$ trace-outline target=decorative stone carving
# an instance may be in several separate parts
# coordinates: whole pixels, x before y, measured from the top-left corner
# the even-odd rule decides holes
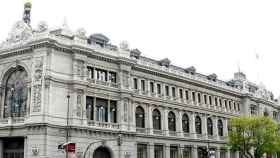
[[[120,49],[125,50],[129,50],[129,45],[127,41],[122,41],[122,43],[121,41],[119,45]]]
[[[82,96],[83,95],[79,94],[77,96],[77,102],[76,113],[77,117],[81,117],[82,115]]]
[[[27,25],[24,21],[19,21],[15,23],[11,31],[8,36],[7,42],[10,43],[16,43],[18,42],[27,40],[31,38],[33,34],[32,31],[31,27]]]
[[[129,88],[129,76],[128,72],[123,72],[123,77],[122,78],[123,82],[123,86],[127,89]]]
[[[37,58],[36,60],[35,58],[34,67],[33,84],[33,112],[40,112],[41,110],[42,94],[42,84],[43,68],[43,59],[41,58]]]
[[[40,33],[44,32],[48,30],[48,24],[44,21],[40,21],[42,22],[39,22],[38,26],[37,31]]]
[[[42,86],[40,85],[35,85],[33,88],[33,104],[34,104],[33,108],[33,112],[40,112],[41,108],[41,96]]]
[[[124,122],[127,122],[128,120],[128,101],[126,98],[124,101]]]
[[[76,32],[76,36],[83,39],[87,38],[86,35],[86,30],[83,28],[79,28]]]
[[[77,76],[81,78],[84,76],[84,71],[85,65],[84,67],[84,62],[80,60],[77,60],[75,64],[75,68],[74,66],[75,71],[74,72],[76,75]]]

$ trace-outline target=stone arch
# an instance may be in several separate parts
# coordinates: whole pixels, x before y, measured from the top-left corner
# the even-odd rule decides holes
[[[19,66],[24,68],[28,75],[29,80],[31,81],[31,73],[32,75],[31,71],[28,66],[24,63],[19,61],[15,61],[17,62],[14,62],[11,64],[5,67],[4,70],[7,70],[1,74],[0,78],[2,85],[4,84],[7,78],[7,75],[8,77],[10,73],[12,73],[15,68]]]
[[[4,117],[9,117],[10,115],[14,115],[20,117],[21,117],[25,116],[28,112],[29,107],[29,103],[28,99],[30,91],[30,74],[26,68],[27,67],[17,64],[12,64],[6,72],[2,74],[1,78],[2,88],[1,100],[2,115]]]
[[[94,151],[92,155],[93,158],[114,158],[113,151],[107,146],[102,145],[102,146],[97,147]]]
[[[145,116],[146,118],[145,114],[146,116],[145,109],[140,105],[138,105],[135,110],[135,115],[136,127],[141,128],[145,128],[145,119],[146,121]]]

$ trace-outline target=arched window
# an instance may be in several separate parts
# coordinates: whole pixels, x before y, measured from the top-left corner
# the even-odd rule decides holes
[[[153,129],[160,130],[161,130],[161,115],[159,110],[155,109],[155,111],[154,109],[152,114],[153,118]]]
[[[207,121],[207,129],[208,135],[213,135],[213,123],[211,118],[208,118]]]
[[[168,114],[168,127],[169,131],[176,131],[176,119],[175,115],[171,110]]]
[[[219,136],[223,136],[223,124],[222,120],[218,120],[218,126],[217,124],[218,128],[218,134]]]
[[[196,116],[195,121],[195,125],[196,133],[198,134],[202,134],[202,130],[201,119],[199,116]]]
[[[28,75],[26,71],[23,67],[19,66],[16,66],[18,67],[12,69],[11,72],[7,78],[5,84],[5,96],[4,113],[4,117],[10,117],[8,116],[17,117],[21,117],[25,116],[27,107],[28,89],[27,85],[28,81]]]
[[[136,115],[135,113],[136,121],[136,127],[141,128],[145,128],[145,113],[143,108],[139,106],[136,108]]]
[[[182,118],[182,124],[183,132],[185,133],[189,133],[189,118],[187,114],[184,114]]]

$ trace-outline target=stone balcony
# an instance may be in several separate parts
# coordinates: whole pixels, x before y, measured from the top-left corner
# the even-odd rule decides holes
[[[95,121],[91,120],[88,120],[88,126],[91,126],[96,128],[109,129],[118,130],[120,129],[120,125],[117,123],[100,122]]]
[[[9,117],[7,118],[1,118],[0,121],[0,125],[10,125],[14,124],[25,123],[26,118],[24,117]]]
[[[88,78],[87,81],[91,84],[99,85],[104,86],[115,88],[119,88],[119,86],[120,88],[119,83],[108,82],[106,81],[92,79]]]

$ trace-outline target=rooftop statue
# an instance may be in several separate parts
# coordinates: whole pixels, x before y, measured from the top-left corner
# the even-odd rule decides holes
[[[22,41],[24,41],[32,37],[33,34],[32,31],[31,27],[23,21],[22,20],[17,22],[16,22],[12,28],[12,29],[8,36],[7,42],[10,43],[16,43]]]

